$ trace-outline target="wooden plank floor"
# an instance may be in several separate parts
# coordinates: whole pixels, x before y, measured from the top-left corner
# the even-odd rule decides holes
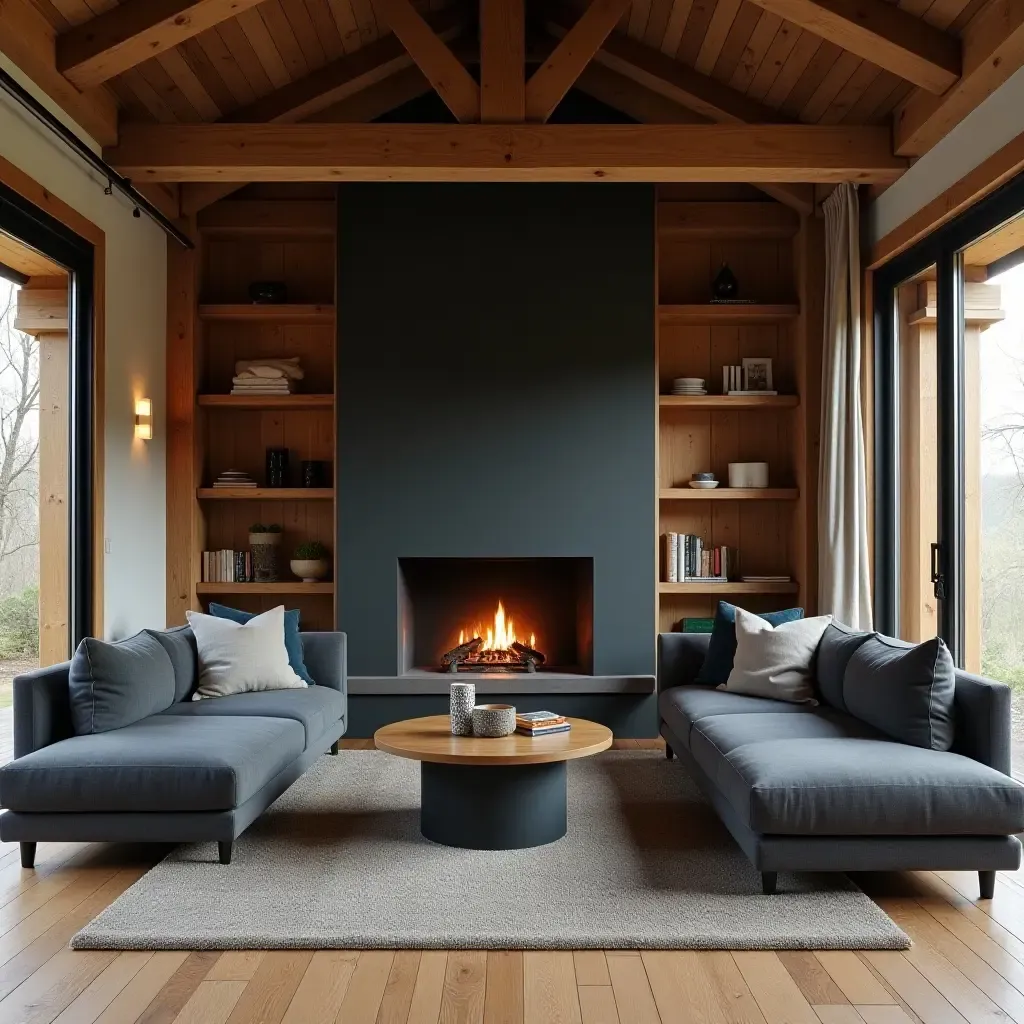
[[[908,952],[485,952],[475,951],[71,952],[68,938],[150,867],[156,854],[144,845],[40,844],[36,871],[21,870],[16,845],[0,845],[0,1024],[486,1024],[970,1024],[1024,1023],[1024,874],[1000,873],[994,902],[977,901],[977,875],[945,872],[858,876],[857,880],[915,941]],[[636,749],[636,741],[620,741],[616,746]]]

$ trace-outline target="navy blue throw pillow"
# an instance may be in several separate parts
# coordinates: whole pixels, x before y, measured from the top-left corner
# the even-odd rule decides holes
[[[732,670],[736,651],[735,606],[725,601],[719,601],[716,611],[713,628],[705,660],[695,680],[696,684],[718,686],[726,683]],[[758,612],[754,613],[772,625],[776,626],[804,618],[804,611],[801,607],[773,612]]]
[[[284,611],[284,624],[285,644],[290,666],[297,675],[309,685],[316,685],[305,666],[303,658],[303,648],[300,633],[300,610],[295,609]],[[209,614],[243,624],[253,618],[256,613],[235,609],[211,601],[209,607]]]

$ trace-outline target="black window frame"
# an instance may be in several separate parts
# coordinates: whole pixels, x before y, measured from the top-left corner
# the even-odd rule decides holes
[[[95,447],[99,440],[94,435],[95,375],[95,247],[64,224],[0,181],[0,231],[67,270],[69,294],[69,450],[68,569],[69,579],[68,610],[69,656],[83,638],[92,634],[94,619],[94,485]]]
[[[874,609],[876,629],[894,636],[899,632],[900,518],[899,491],[899,404],[900,394],[896,289],[902,284],[934,265],[936,269],[936,328],[938,404],[938,537],[940,556],[938,568],[943,576],[947,599],[940,602],[939,629],[958,666],[964,665],[966,623],[963,584],[965,577],[965,409],[966,387],[963,308],[964,304],[963,250],[1024,212],[1024,176],[1023,172],[873,272],[874,442],[875,476],[874,516],[875,563],[874,572]]]

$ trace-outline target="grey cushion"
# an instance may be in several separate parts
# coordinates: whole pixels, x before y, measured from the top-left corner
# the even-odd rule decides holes
[[[848,663],[860,646],[873,636],[873,632],[860,632],[833,621],[826,629],[818,646],[815,668],[819,695],[823,702],[841,711],[848,711],[843,695],[843,682]]]
[[[676,686],[662,692],[659,697],[659,709],[661,717],[678,739],[690,745],[690,728],[693,723],[709,716],[758,713],[798,714],[810,712],[810,706],[786,703],[758,697],[732,693],[705,686],[696,685],[692,686]]]
[[[915,645],[877,634],[858,647],[848,663],[843,682],[843,696],[847,711],[903,743],[940,751],[949,751],[954,739],[954,711],[955,669],[951,655],[942,640],[937,638]]]
[[[185,625],[166,630],[144,630],[161,644],[170,657],[175,675],[175,701],[187,700],[191,695],[197,682],[198,674],[198,655],[195,637],[190,626]]]
[[[66,739],[22,757],[0,769],[0,802],[11,810],[29,812],[221,811],[240,806],[304,751],[304,730],[298,722],[282,718],[232,717],[185,718],[159,714],[119,730]]]
[[[321,737],[329,727],[333,726],[344,716],[346,699],[337,691],[326,687],[313,686],[308,688],[288,690],[249,692],[202,700],[197,702],[189,701],[175,704],[162,713],[166,715],[197,717],[224,716],[252,716],[290,719],[298,722],[304,727],[306,748]]]
[[[841,735],[852,727],[835,717],[809,716],[798,725],[830,734],[819,738],[798,738],[797,722],[787,723],[788,735],[781,735],[781,719],[774,716],[766,733],[780,738],[742,743],[725,752],[713,744],[715,730],[706,722],[690,736],[693,756],[715,782],[742,822],[758,834],[907,836],[928,835],[1010,835],[1024,829],[1024,787],[1003,774],[961,755],[898,743],[889,740]],[[742,738],[732,722],[733,735],[716,737],[724,745]]]
[[[175,686],[174,669],[169,656],[160,643],[145,631],[113,644],[87,637],[80,644],[71,662],[69,676],[69,694],[73,727],[76,735],[86,735],[120,728],[141,720],[170,706],[174,702]]]

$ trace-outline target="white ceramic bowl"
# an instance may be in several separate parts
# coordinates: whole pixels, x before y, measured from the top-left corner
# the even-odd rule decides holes
[[[329,570],[329,563],[324,559],[291,559],[290,566],[292,573],[300,578],[304,582],[317,582],[327,577]]]
[[[688,485],[692,488],[699,489],[712,489],[719,486],[719,480],[690,480]]]
[[[502,704],[484,704],[475,706],[472,711],[473,735],[479,737],[495,738],[511,735],[516,729],[516,708],[510,705]]]

